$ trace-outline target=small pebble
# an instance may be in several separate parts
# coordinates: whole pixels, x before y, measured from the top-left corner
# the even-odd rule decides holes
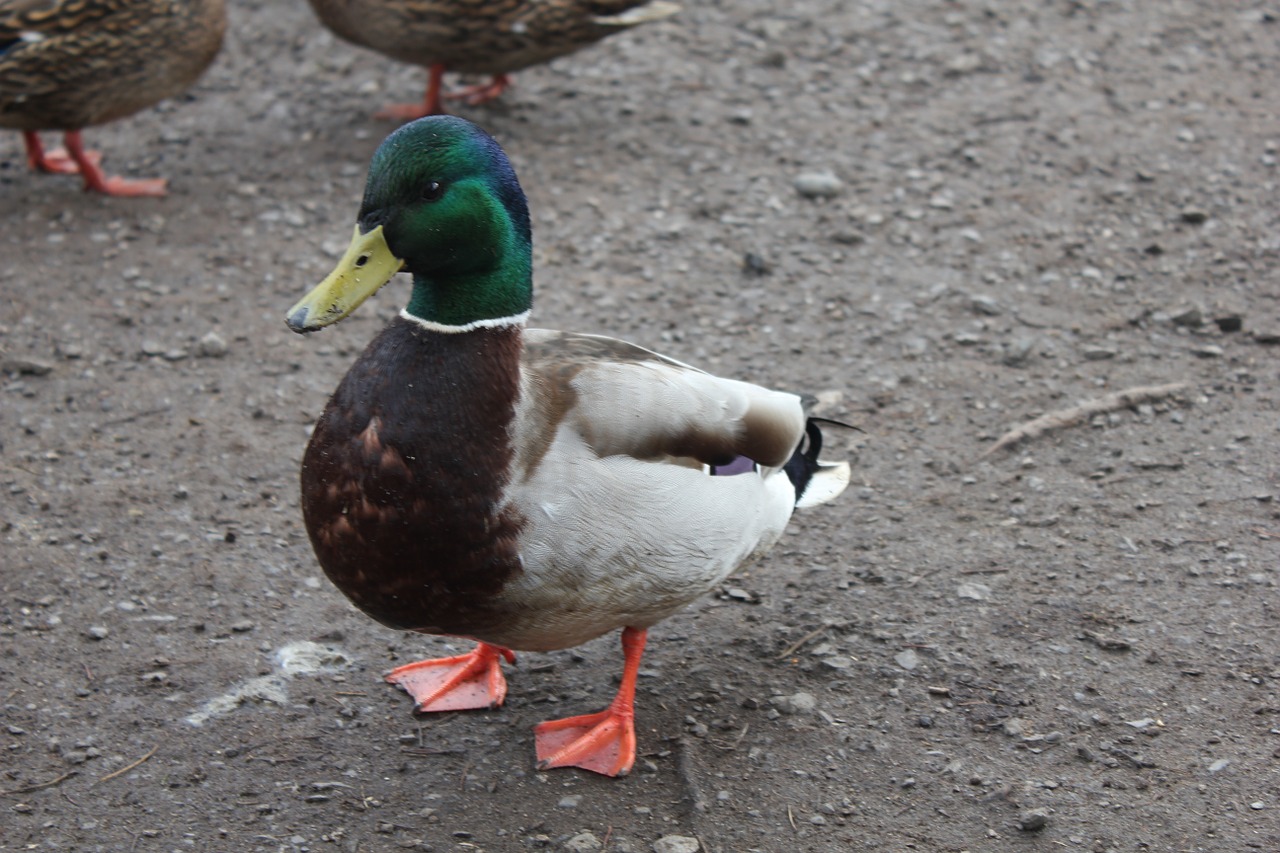
[[[1006,366],[1015,367],[1025,364],[1029,358],[1035,345],[1034,338],[1020,338],[1007,345],[1003,361]]]
[[[92,626],[87,629],[86,633],[89,638],[95,640],[101,640],[106,639],[109,635],[109,628],[102,626]]]
[[[803,173],[797,176],[794,181],[794,187],[801,195],[807,198],[831,198],[840,194],[843,187],[842,181],[829,171]]]
[[[226,355],[229,349],[227,342],[214,331],[210,331],[198,340],[196,351],[198,356],[208,358],[220,358]]]
[[[986,601],[991,599],[991,590],[989,586],[983,584],[971,582],[961,583],[957,588],[957,595],[961,598],[980,601]]]
[[[1202,346],[1192,349],[1193,354],[1202,358],[1217,358],[1223,356],[1224,352],[1223,348],[1212,344]]]
[[[919,664],[919,657],[917,653],[914,649],[907,649],[897,654],[894,658],[895,662],[902,668],[909,671],[914,670]]]
[[[45,376],[53,370],[53,364],[30,358],[22,357],[11,357],[5,359],[0,365],[0,371],[32,376]]]
[[[583,795],[569,795],[564,797],[558,802],[557,807],[563,809],[576,809],[580,804],[583,798]]]
[[[598,851],[603,848],[603,844],[599,838],[591,832],[587,831],[583,831],[569,838],[563,845],[563,849],[572,853],[592,853],[592,851]]]
[[[999,303],[993,297],[986,295],[976,295],[971,298],[970,304],[972,309],[975,313],[991,316],[997,316],[1001,314],[1003,310]]]
[[[1191,305],[1180,308],[1170,315],[1170,320],[1174,325],[1194,328],[1203,325],[1204,321],[1204,312],[1199,306]]]
[[[1019,818],[1018,828],[1024,832],[1035,832],[1043,829],[1048,824],[1048,815],[1044,810],[1038,809],[1034,809],[1022,813]]]
[[[1231,313],[1223,313],[1215,316],[1213,321],[1222,333],[1231,333],[1240,332],[1243,328],[1243,314],[1233,312]]]
[[[673,835],[664,836],[653,842],[652,847],[654,853],[698,853],[700,846],[697,838]]]
[[[812,713],[817,708],[817,700],[813,695],[805,692],[801,692],[788,696],[778,696],[771,698],[770,704],[782,714],[792,715]]]
[[[1180,219],[1184,222],[1190,224],[1201,224],[1207,221],[1209,217],[1208,213],[1201,209],[1193,207],[1186,207],[1180,213]]]

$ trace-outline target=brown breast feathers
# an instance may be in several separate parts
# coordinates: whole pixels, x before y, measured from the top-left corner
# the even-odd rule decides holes
[[[431,333],[399,317],[370,344],[335,392],[314,431],[302,465],[303,513],[316,555],[330,579],[366,613],[390,627],[443,634],[482,635],[485,627],[502,617],[492,609],[491,599],[520,568],[517,540],[522,521],[515,512],[499,506],[512,458],[509,432],[519,388],[520,330],[484,329],[458,334]]]

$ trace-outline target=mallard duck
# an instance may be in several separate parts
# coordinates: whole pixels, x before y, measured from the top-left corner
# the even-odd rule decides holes
[[[121,196],[160,196],[166,192],[164,179],[129,180],[103,174],[98,153],[84,149],[80,130],[124,117],[184,91],[205,71],[220,49],[226,24],[225,0],[0,0],[0,126],[23,131],[29,165],[39,171],[81,175],[86,190]],[[66,150],[44,152],[38,131],[63,130]]]
[[[301,468],[301,507],[314,550],[327,576],[364,612],[392,628],[478,640],[469,654],[399,666],[386,677],[410,692],[422,712],[497,706],[507,691],[500,660],[514,661],[513,650],[547,651],[571,647],[622,628],[624,672],[616,698],[604,712],[541,723],[534,732],[540,768],[576,766],[608,775],[625,775],[635,760],[633,693],[647,630],[767,551],[780,536],[794,509],[825,502],[844,490],[850,466],[818,461],[822,435],[798,396],[715,376],[638,346],[606,337],[525,328],[531,305],[531,233],[525,197],[504,151],[488,134],[461,118],[438,116],[409,123],[388,137],[374,154],[352,242],[334,271],[289,311],[286,324],[295,332],[308,333],[342,320],[402,269],[414,277],[409,304],[371,343],[347,373],[315,426]]]
[[[475,104],[497,97],[510,85],[510,73],[568,54],[617,32],[674,14],[680,7],[665,0],[309,0],[320,20],[337,35],[352,43],[376,50],[399,61],[426,67],[430,75],[423,104],[391,104],[378,113],[378,117],[405,120],[443,113],[443,98],[459,98]],[[442,77],[446,71],[492,75],[491,83],[442,96]]]

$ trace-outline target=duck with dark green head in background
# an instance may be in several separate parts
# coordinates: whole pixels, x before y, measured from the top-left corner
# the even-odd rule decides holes
[[[0,0],[0,127],[23,131],[29,166],[37,171],[81,175],[85,190],[120,196],[162,196],[167,192],[165,179],[128,179],[103,174],[100,153],[83,148],[81,130],[125,117],[185,91],[208,68],[220,49],[226,25],[225,0]],[[45,152],[38,132],[63,131],[65,149]]]
[[[794,509],[827,502],[844,490],[850,476],[849,464],[820,462],[821,433],[799,396],[714,376],[627,342],[604,337],[525,328],[532,297],[531,235],[526,200],[507,157],[492,137],[459,117],[432,117],[410,123],[388,137],[373,157],[352,243],[334,271],[287,314],[291,330],[307,333],[342,320],[401,270],[414,278],[408,305],[369,345],[341,382],[314,429],[301,470],[302,512],[316,554],[328,577],[365,613],[392,628],[475,639],[479,645],[467,655],[402,665],[386,677],[412,694],[420,712],[497,707],[507,692],[500,660],[514,661],[513,650],[547,651],[571,647],[621,628],[624,663],[621,685],[611,705],[601,712],[541,723],[535,728],[539,768],[575,766],[612,776],[627,774],[635,759],[633,693],[648,628],[719,585],[730,574],[764,554],[778,540]]]

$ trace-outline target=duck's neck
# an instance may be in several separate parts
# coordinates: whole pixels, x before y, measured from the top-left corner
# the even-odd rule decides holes
[[[415,274],[412,295],[402,315],[425,326],[451,331],[465,331],[469,329],[510,325],[523,325],[531,308],[531,271],[529,265],[508,263],[492,269],[432,279]]]

